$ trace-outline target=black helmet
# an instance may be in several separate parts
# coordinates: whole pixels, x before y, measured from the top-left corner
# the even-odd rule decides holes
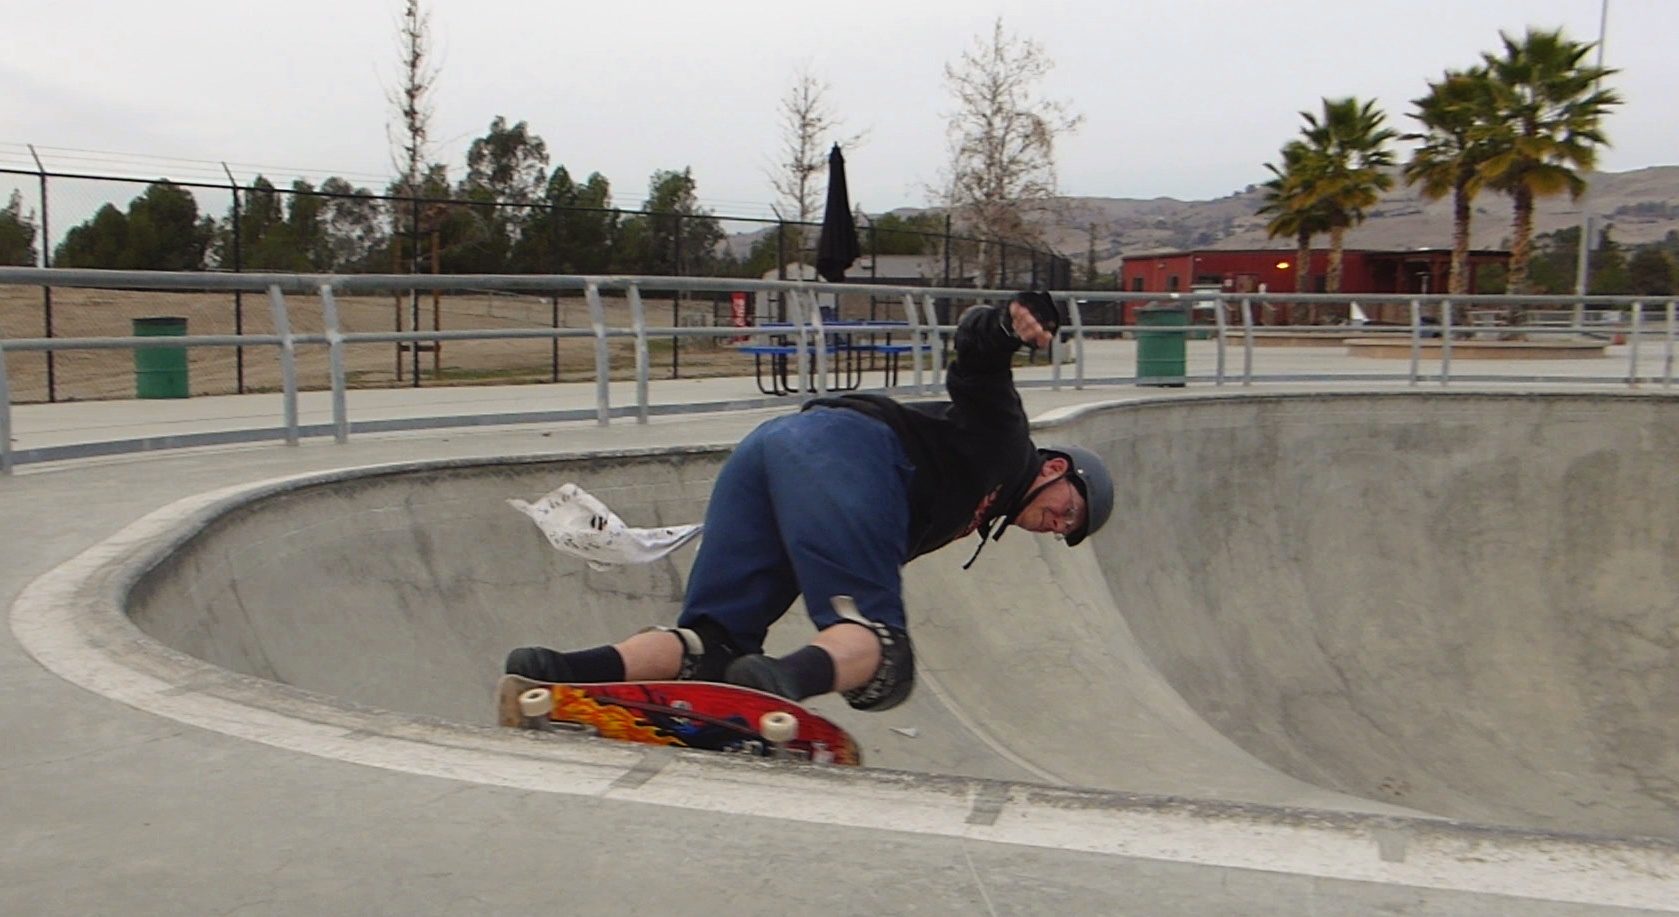
[[[1065,539],[1068,546],[1076,546],[1089,535],[1099,530],[1111,516],[1114,500],[1114,487],[1112,478],[1104,462],[1091,451],[1081,446],[1045,446],[1038,450],[1047,458],[1058,455],[1067,459],[1071,466],[1068,477],[1079,491],[1086,504],[1086,523],[1077,531],[1067,533]]]

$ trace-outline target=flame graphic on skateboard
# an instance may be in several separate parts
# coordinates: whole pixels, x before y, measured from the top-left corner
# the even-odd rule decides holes
[[[741,686],[695,681],[663,681],[586,684],[549,684],[505,674],[498,685],[499,722],[504,726],[541,728],[551,723],[571,724],[588,728],[604,738],[646,744],[689,748],[769,757],[784,749],[789,756],[821,763],[860,765],[861,753],[856,741],[840,726],[788,699]]]

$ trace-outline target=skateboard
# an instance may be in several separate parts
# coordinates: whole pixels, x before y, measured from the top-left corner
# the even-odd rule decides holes
[[[751,688],[699,681],[652,681],[585,684],[549,684],[509,674],[498,682],[498,718],[501,726],[533,729],[574,728],[613,740],[769,757],[788,757],[822,764],[861,765],[861,754],[856,741],[840,726],[790,700]]]

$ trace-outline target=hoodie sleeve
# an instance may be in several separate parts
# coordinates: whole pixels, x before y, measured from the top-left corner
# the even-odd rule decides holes
[[[959,321],[955,336],[955,359],[947,371],[946,386],[954,407],[964,424],[974,426],[1024,423],[1024,410],[1013,382],[1011,357],[1024,343],[1016,338],[1006,320],[1008,315],[1007,306],[977,305],[968,309]]]

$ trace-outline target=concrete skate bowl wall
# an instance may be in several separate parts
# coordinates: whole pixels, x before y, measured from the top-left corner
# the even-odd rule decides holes
[[[1312,783],[1453,817],[1565,830],[1679,837],[1679,429],[1679,401],[1642,397],[1403,395],[1245,399],[1119,412],[1095,428],[1120,477],[1115,530],[1100,542],[1108,584],[1147,658],[1207,722],[1267,763]]]
[[[367,706],[476,724],[491,722],[490,694],[507,650],[526,643],[591,645],[614,640],[647,625],[674,621],[692,545],[659,562],[601,573],[551,547],[531,520],[507,504],[509,497],[533,501],[566,481],[578,483],[634,525],[649,527],[698,522],[722,452],[688,449],[654,455],[615,453],[574,460],[533,459],[441,463],[355,470],[314,477],[240,503],[185,540],[139,580],[129,597],[128,614],[141,629],[168,646],[227,669]]]
[[[905,579],[919,675],[914,697],[889,713],[857,714],[831,695],[812,704],[858,733],[871,766],[1267,804],[1410,812],[1546,829],[1679,837],[1679,684],[1675,680],[1678,509],[1668,457],[1679,453],[1679,405],[1661,398],[1403,394],[1392,396],[1176,398],[1086,409],[1038,429],[1039,442],[1081,442],[1109,457],[1119,486],[1114,523],[1078,550],[1020,531],[992,544],[967,572],[973,538],[911,564]],[[554,550],[506,498],[533,499],[569,480],[597,495],[634,526],[698,522],[726,448],[661,452],[425,463],[322,474],[231,500],[153,561],[128,594],[129,616],[156,640],[218,666],[297,688],[327,704],[349,704],[480,725],[490,722],[490,689],[507,648],[528,643],[587,647],[675,618],[693,546],[649,566],[601,572]],[[810,635],[797,608],[773,635],[769,650],[782,653]]]

